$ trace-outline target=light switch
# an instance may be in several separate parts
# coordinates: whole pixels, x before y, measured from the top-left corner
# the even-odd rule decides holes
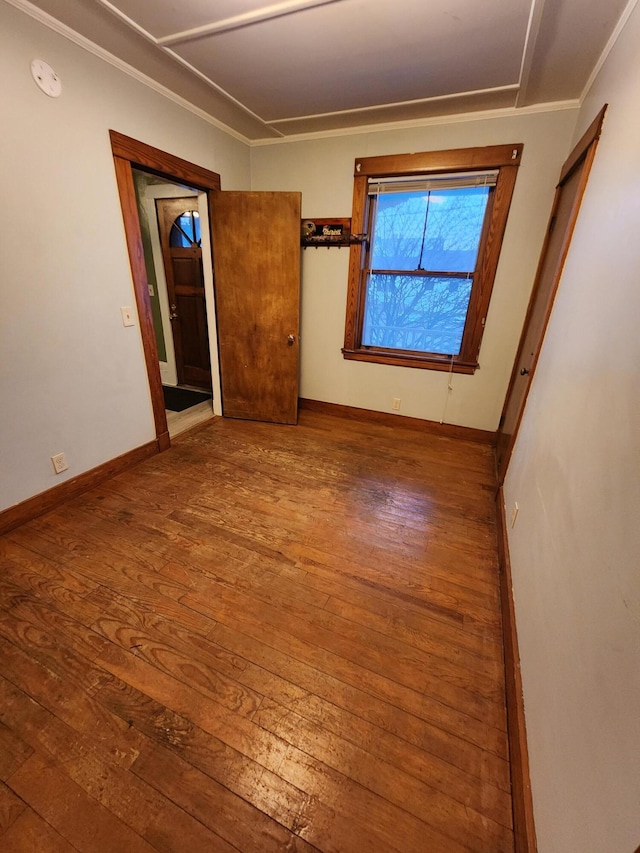
[[[131,307],[121,307],[121,311],[123,326],[127,327],[135,325],[133,310]]]

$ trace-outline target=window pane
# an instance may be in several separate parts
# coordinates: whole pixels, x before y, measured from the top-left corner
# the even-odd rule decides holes
[[[474,272],[484,216],[489,194],[489,187],[471,187],[462,189],[382,193],[377,199],[370,268],[380,270],[418,270]]]
[[[175,247],[189,248],[192,244],[201,245],[201,240],[199,214],[197,211],[187,211],[176,217],[170,233],[170,246]]]
[[[472,285],[472,277],[464,278],[380,274],[368,276],[362,345],[451,355],[459,354]]]

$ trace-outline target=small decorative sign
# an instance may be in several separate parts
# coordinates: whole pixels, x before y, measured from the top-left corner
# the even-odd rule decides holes
[[[327,245],[347,246],[354,242],[360,242],[360,240],[354,241],[351,234],[351,218],[317,218],[301,220],[301,245],[305,247]]]

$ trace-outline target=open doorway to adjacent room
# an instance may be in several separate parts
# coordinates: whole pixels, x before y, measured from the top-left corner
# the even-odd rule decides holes
[[[212,417],[219,404],[219,378],[216,352],[211,353],[207,320],[215,321],[215,307],[213,299],[213,283],[206,194],[194,188],[134,168],[133,173],[149,289],[149,293],[168,428],[172,437]]]

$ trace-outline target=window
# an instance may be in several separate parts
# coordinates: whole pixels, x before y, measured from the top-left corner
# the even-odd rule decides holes
[[[185,211],[175,219],[170,232],[170,246],[173,248],[189,248],[193,246],[201,247],[201,238],[199,216],[199,212],[196,210],[192,211]]]
[[[383,363],[473,373],[478,366],[477,358],[522,148],[521,144],[356,160],[352,232],[364,234],[367,239],[351,248],[344,358]]]

